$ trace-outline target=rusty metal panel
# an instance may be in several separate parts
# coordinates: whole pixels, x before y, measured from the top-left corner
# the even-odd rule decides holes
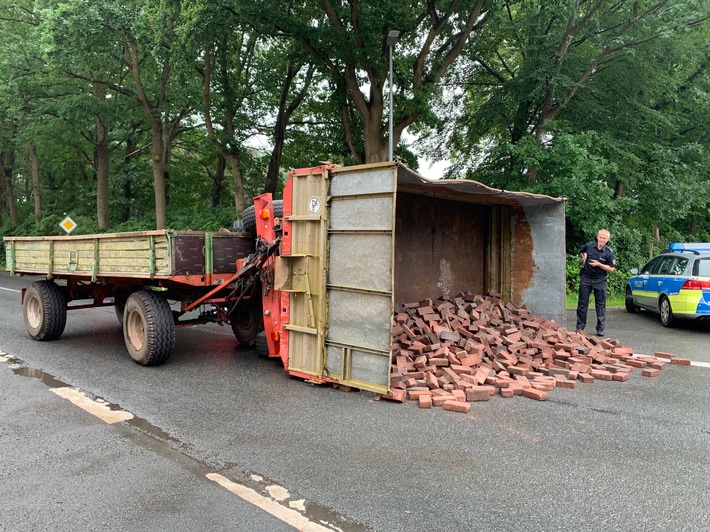
[[[224,235],[217,233],[213,235],[212,243],[213,259],[213,273],[234,273],[236,270],[236,263],[237,259],[245,258],[255,251],[255,239],[252,237],[248,237],[233,235]]]
[[[178,275],[205,275],[205,265],[204,246],[205,239],[204,235],[176,235],[172,240],[173,274]]]
[[[428,297],[453,296],[462,291],[485,293],[488,288],[486,284],[486,242],[491,206],[468,203],[398,192],[397,197],[395,264],[395,304],[419,301]]]
[[[358,172],[334,173],[331,180],[330,193],[328,277],[327,287],[328,299],[328,332],[326,338],[326,368],[328,380],[342,383],[377,392],[387,392],[389,388],[390,360],[390,330],[393,308],[393,290],[394,226],[396,174],[393,168],[364,167]]]

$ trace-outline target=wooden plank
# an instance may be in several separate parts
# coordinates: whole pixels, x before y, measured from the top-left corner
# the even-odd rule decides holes
[[[202,232],[166,230],[92,235],[29,237],[5,237],[4,242],[8,250],[8,267],[17,272],[90,276],[95,279],[102,275],[121,276],[173,276],[175,269],[171,252],[171,240],[181,236],[205,238],[206,233]],[[220,238],[227,238],[220,234]]]

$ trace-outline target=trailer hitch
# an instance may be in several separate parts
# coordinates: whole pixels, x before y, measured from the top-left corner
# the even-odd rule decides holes
[[[253,282],[253,278],[258,275],[263,265],[278,249],[282,238],[278,237],[274,240],[269,242],[261,238],[257,238],[256,251],[248,256],[241,268],[230,278],[189,305],[185,307],[184,312],[188,312],[199,306],[206,301],[236,281],[237,285],[233,290],[232,294],[238,289],[245,285]]]

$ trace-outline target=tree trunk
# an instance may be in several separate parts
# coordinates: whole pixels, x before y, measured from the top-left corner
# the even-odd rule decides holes
[[[226,155],[225,159],[226,159],[230,166],[234,185],[234,198],[237,217],[240,218],[244,210],[245,206],[244,196],[245,192],[243,183],[242,172],[240,166],[240,158],[238,153],[231,153]]]
[[[32,179],[32,186],[34,198],[34,214],[36,224],[41,220],[42,214],[42,204],[39,169],[39,163],[36,151],[36,146],[32,143],[30,143],[28,148]]]
[[[224,180],[226,165],[225,158],[219,153],[218,153],[216,174],[213,179],[213,184],[211,197],[208,204],[212,208],[217,208],[219,205],[221,196],[224,186]]]
[[[165,167],[163,161],[164,146],[163,137],[163,132],[159,122],[154,119],[152,124],[151,133],[152,138],[151,149],[151,153],[153,176],[155,205],[156,229],[161,230],[167,228],[166,209]]]
[[[96,131],[96,148],[94,156],[94,166],[96,174],[97,188],[97,196],[96,200],[97,216],[98,225],[101,230],[107,230],[109,226],[109,158],[108,129],[101,116],[97,114],[95,115]],[[105,84],[99,83],[94,83],[94,95],[101,104],[106,100],[106,88]]]
[[[14,181],[13,176],[14,172],[15,154],[14,149],[8,149],[4,153],[0,154],[0,179],[2,179],[4,184],[3,190],[10,218],[11,223],[16,226],[19,222],[19,218],[17,206],[17,201],[14,186]]]

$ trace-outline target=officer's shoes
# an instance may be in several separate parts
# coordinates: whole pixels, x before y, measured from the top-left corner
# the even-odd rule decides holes
[[[597,331],[596,334],[596,336],[600,337],[604,337],[604,331]]]

